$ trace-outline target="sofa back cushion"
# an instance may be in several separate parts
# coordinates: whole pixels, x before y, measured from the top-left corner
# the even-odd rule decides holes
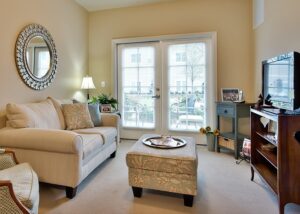
[[[50,99],[54,106],[57,112],[59,119],[61,127],[61,129],[66,129],[66,125],[63,113],[62,106],[64,104],[72,104],[73,102],[73,100],[71,99],[65,99],[61,100],[50,97],[46,98],[49,99]]]
[[[57,129],[61,129],[60,121],[59,120],[58,115],[51,101],[47,99],[47,100],[38,103],[20,104],[15,104],[11,103],[7,104],[6,109],[8,121],[6,125],[14,128],[36,128]]]
[[[90,128],[94,127],[93,121],[92,120],[88,109],[88,105],[83,103],[76,103],[74,104],[63,104],[62,107],[64,117],[67,128],[67,130],[80,129],[86,128]]]

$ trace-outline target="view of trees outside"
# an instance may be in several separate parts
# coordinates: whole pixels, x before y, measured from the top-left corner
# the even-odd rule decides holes
[[[206,68],[205,49],[205,43],[190,43],[188,44],[169,45],[168,53],[169,58],[168,61],[168,71],[169,81],[168,86],[169,102],[169,129],[174,130],[188,130],[193,131],[198,130],[204,124],[205,116],[205,72]]]
[[[123,118],[122,122],[124,127],[154,128],[155,124],[155,110],[154,112],[155,104],[155,100],[151,97],[154,96],[154,84],[155,62],[155,51],[154,47],[139,47],[135,48],[127,48],[123,50],[122,57],[122,68],[123,78],[122,82],[123,88]]]
[[[205,43],[188,43],[186,44],[180,44],[170,45],[168,49],[168,62],[167,66],[168,72],[168,124],[170,130],[182,130],[197,131],[203,125],[205,118],[205,72],[206,68],[205,47]],[[155,95],[154,79],[155,69],[155,51],[154,47],[132,47],[123,49],[122,56],[122,72],[123,76],[122,81],[123,104],[122,121],[124,127],[155,128],[155,100],[151,97]]]

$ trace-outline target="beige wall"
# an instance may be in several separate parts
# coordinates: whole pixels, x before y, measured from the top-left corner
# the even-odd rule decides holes
[[[300,0],[265,0],[265,6],[264,23],[254,30],[254,43],[255,51],[254,49],[255,71],[254,87],[255,89],[255,99],[261,93],[262,87],[262,76],[261,61],[278,55],[284,53],[292,51],[300,52],[300,28],[299,24],[300,16],[299,10],[300,6]]]
[[[88,14],[83,8],[79,6],[72,0],[1,0],[0,13],[0,26],[1,30],[0,53],[0,109],[3,109],[6,103],[11,102],[23,103],[26,102],[40,100],[48,96],[60,98],[67,98],[75,96],[79,98],[84,98],[83,93],[76,93],[80,87],[82,77],[88,70]],[[36,91],[31,89],[24,84],[18,73],[15,63],[15,42],[20,31],[27,25],[33,23],[37,23],[46,27],[51,34],[55,42],[58,54],[58,69],[56,77],[53,83],[47,88],[41,91]]]
[[[89,73],[93,76],[95,84],[98,89],[93,92],[113,93],[112,64],[112,39],[134,37],[153,36],[173,34],[181,34],[205,32],[216,31],[218,35],[218,96],[222,87],[236,87],[244,90],[246,97],[248,101],[253,99],[253,76],[251,40],[252,31],[251,0],[180,0],[172,2],[119,9],[109,10],[91,13],[89,17],[89,63],[90,69]],[[100,88],[100,81],[107,81],[107,86],[104,90]]]

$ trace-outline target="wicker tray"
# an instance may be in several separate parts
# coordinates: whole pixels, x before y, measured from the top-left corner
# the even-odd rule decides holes
[[[170,136],[157,136],[155,137],[151,137],[143,139],[142,141],[145,145],[156,148],[167,149],[177,148],[185,146],[187,143],[184,139],[172,137]]]

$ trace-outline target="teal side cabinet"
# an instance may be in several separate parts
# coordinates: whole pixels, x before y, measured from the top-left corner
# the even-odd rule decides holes
[[[235,159],[238,159],[239,157],[240,152],[242,148],[243,139],[246,138],[251,138],[248,136],[240,133],[239,130],[239,119],[242,118],[249,118],[250,116],[250,107],[254,105],[254,103],[245,103],[225,102],[216,102],[217,125],[217,127],[220,131],[220,135],[217,140],[216,147],[216,151],[220,153],[220,148],[223,148],[228,149],[234,151]],[[230,118],[232,119],[232,127],[230,132],[223,132],[220,123],[220,119],[221,117]]]

